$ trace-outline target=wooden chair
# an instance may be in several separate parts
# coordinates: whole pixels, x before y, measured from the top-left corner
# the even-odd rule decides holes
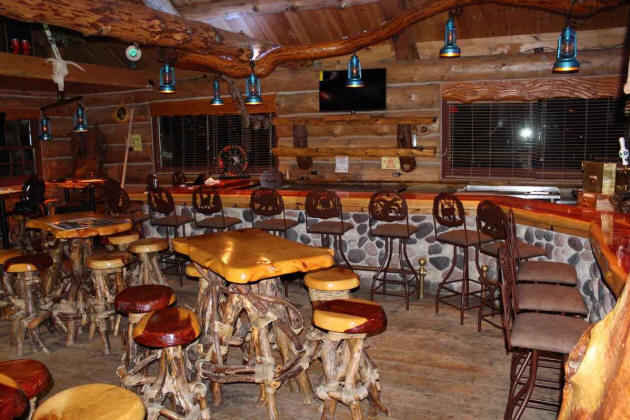
[[[134,285],[142,285],[157,284],[167,286],[168,284],[161,271],[159,265],[159,254],[169,250],[169,243],[167,239],[161,238],[147,238],[132,242],[128,247],[128,251],[139,256],[139,263]]]
[[[250,208],[253,214],[252,227],[260,229],[286,237],[287,231],[298,224],[298,221],[286,218],[284,204],[282,197],[275,189],[261,188],[257,190],[253,190],[250,196]],[[256,216],[266,218],[262,220],[256,221]],[[273,216],[281,216],[281,218],[276,218]]]
[[[369,206],[369,235],[382,238],[385,242],[385,256],[376,273],[373,277],[370,293],[370,299],[373,300],[375,294],[404,297],[406,310],[409,310],[409,302],[411,294],[415,292],[417,299],[419,295],[419,278],[409,259],[407,252],[407,240],[416,232],[417,227],[409,224],[407,201],[395,192],[381,191],[373,194],[370,199]],[[398,243],[399,269],[390,268],[393,253],[394,243],[397,239]],[[388,282],[402,286],[402,292],[388,292],[387,288]],[[391,273],[397,273],[401,279],[387,277]]]
[[[503,279],[501,286],[504,330],[508,351],[512,353],[508,399],[503,419],[517,420],[521,418],[525,409],[529,405],[556,411],[559,406],[557,402],[532,398],[534,389],[538,384],[548,389],[551,385],[548,380],[539,377],[539,367],[555,360],[561,376],[564,371],[562,365],[569,353],[589,326],[584,319],[556,314],[533,312],[520,312],[520,301],[516,284],[515,256],[510,254],[509,247],[502,247],[499,252],[499,256]],[[561,378],[556,389],[561,389],[563,382]]]
[[[193,192],[192,201],[193,199],[193,223],[195,227],[203,229],[208,229],[217,231],[230,230],[237,224],[241,223],[241,219],[234,217],[225,216],[221,198],[218,192],[214,189],[209,187],[201,186]],[[206,217],[201,220],[197,220],[197,213]]]
[[[149,215],[145,214],[143,210],[144,203],[139,200],[130,200],[128,193],[123,189],[118,181],[108,178],[103,185],[105,209],[106,214],[116,217],[122,217],[129,218],[133,224],[132,230],[136,231],[143,237],[144,233],[143,225],[145,221],[149,220]]]
[[[10,242],[17,247],[24,249],[33,249],[34,243],[34,238],[28,234],[25,224],[29,219],[41,217],[48,214],[48,210],[45,203],[45,182],[40,178],[36,176],[30,176],[22,186],[22,192],[20,200],[14,206],[13,210],[8,214],[15,222],[10,232]]]
[[[178,238],[180,226],[182,229],[182,236],[186,237],[186,225],[192,222],[192,218],[188,216],[177,215],[176,210],[172,196],[168,190],[159,187],[147,191],[148,202],[150,219],[150,223],[155,226],[166,228],[166,235],[169,242],[169,248],[171,239],[170,232],[173,228],[173,236]],[[166,265],[165,270],[171,268],[175,268],[177,273],[180,277],[180,281],[183,285],[183,278],[184,266],[187,260],[186,258],[174,252],[168,252],[161,258],[161,262]],[[162,217],[157,217],[156,213],[166,215]]]
[[[184,185],[187,183],[187,179],[186,174],[182,171],[177,171],[172,174],[172,184],[174,187],[182,185]]]
[[[52,258],[46,254],[36,254],[38,255],[19,256],[8,259],[5,263],[5,272],[16,274],[16,297],[11,299],[16,311],[12,316],[12,339],[16,346],[16,356],[22,356],[25,335],[29,336],[37,347],[47,353],[48,349],[40,338],[38,329],[41,324],[52,316],[51,309],[42,307],[42,283],[41,278],[47,275],[47,270],[52,264]]]
[[[482,232],[478,234],[467,230],[464,208],[462,203],[454,194],[443,192],[436,196],[433,203],[433,214],[434,230],[437,241],[453,246],[453,254],[451,267],[438,286],[435,303],[436,313],[439,313],[439,304],[441,303],[457,308],[460,313],[460,324],[463,324],[465,311],[478,308],[480,304],[481,285],[479,280],[470,278],[469,273],[469,247],[476,247],[480,244],[493,241],[492,237]],[[454,271],[457,261],[457,249],[462,249],[464,265],[462,277],[457,279],[449,279]],[[479,284],[480,289],[471,291],[470,286],[471,282]],[[444,226],[450,230],[440,234],[438,232],[438,226]],[[461,284],[461,289],[456,289],[455,284]],[[448,293],[442,296],[442,290]]]
[[[210,413],[206,403],[207,386],[199,379],[188,380],[185,371],[189,362],[185,353],[182,348],[196,340],[200,333],[199,323],[195,313],[187,309],[175,307],[171,307],[146,314],[133,329],[133,337],[136,343],[148,347],[161,349],[160,356],[159,371],[156,377],[144,378],[139,382],[146,384],[143,388],[143,398],[148,409],[147,420],[156,420],[160,415],[174,413],[169,409],[163,406],[163,401],[169,396],[178,402],[180,418],[197,418],[201,420],[210,420]]]
[[[353,268],[347,259],[344,250],[342,238],[345,232],[353,228],[353,224],[348,222],[343,222],[343,216],[342,203],[338,196],[334,191],[324,190],[313,190],[308,193],[305,203],[306,227],[308,233],[320,234],[322,246],[329,247],[330,243],[329,237],[333,236],[333,247],[341,256],[347,267],[351,269]],[[314,223],[309,223],[309,217],[321,220]]]
[[[313,312],[313,325],[324,331],[320,352],[325,380],[316,390],[316,395],[325,402],[321,420],[334,420],[337,401],[350,407],[352,420],[363,420],[363,416],[359,402],[367,397],[370,403],[369,418],[374,418],[379,410],[389,415],[388,409],[384,407],[380,399],[380,387],[378,370],[366,353],[364,345],[366,337],[378,334],[385,330],[387,322],[386,316],[381,306],[373,302],[359,299],[336,299],[317,302]]]
[[[127,346],[123,357],[123,366],[119,367],[117,371],[118,375],[123,378],[134,368],[140,359],[138,353],[138,348],[133,339],[133,329],[145,314],[166,308],[174,303],[176,298],[173,290],[169,287],[161,285],[142,285],[129,287],[118,293],[115,299],[114,306],[117,312],[128,316],[128,324],[126,346]]]
[[[135,393],[113,385],[105,384],[88,384],[67,389],[56,394],[48,399],[37,409],[33,418],[35,420],[68,420],[79,419],[102,420],[144,420],[146,412],[142,401]]]
[[[14,389],[19,389],[28,400],[30,408],[27,418],[30,420],[34,414],[38,398],[46,393],[52,386],[53,382],[51,374],[44,364],[35,360],[23,359],[19,360],[0,361],[0,384],[8,386]],[[0,413],[2,413],[2,398],[0,395]],[[12,418],[0,416],[0,418]]]

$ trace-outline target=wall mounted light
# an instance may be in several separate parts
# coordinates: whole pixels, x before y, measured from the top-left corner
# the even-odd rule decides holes
[[[573,73],[579,71],[579,63],[577,59],[577,39],[575,31],[567,24],[558,38],[556,60],[553,67],[553,73]]]
[[[84,109],[82,105],[78,104],[74,114],[73,121],[73,132],[78,133],[84,133],[88,131],[88,126],[86,114]]]
[[[347,76],[346,87],[353,87],[351,88],[360,87],[364,87],[364,83],[362,79],[362,70],[359,58],[354,53],[348,62],[347,71]]]
[[[456,41],[457,40],[455,24],[453,16],[449,14],[449,17],[447,21],[445,26],[444,37],[444,46],[440,50],[440,58],[455,58],[461,56],[461,49],[457,46]]]
[[[221,97],[220,92],[220,87],[218,78],[215,78],[213,82],[213,88],[214,96],[210,104],[214,106],[217,106],[224,105],[224,102]]]
[[[255,74],[255,65],[253,60],[250,61],[251,71],[250,75],[248,78],[246,84],[246,94],[245,103],[249,105],[253,105],[262,104],[261,84],[260,81]]]
[[[166,94],[172,94],[176,92],[175,70],[173,66],[167,63],[165,63],[160,70],[160,83],[159,92]]]
[[[50,121],[48,117],[44,114],[42,114],[40,121],[40,135],[39,137],[41,141],[48,141],[52,140],[52,136],[50,130]]]

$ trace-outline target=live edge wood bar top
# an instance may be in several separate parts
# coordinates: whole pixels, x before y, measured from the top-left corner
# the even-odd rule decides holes
[[[512,209],[516,217],[517,223],[565,233],[590,239],[594,254],[601,268],[604,279],[615,295],[619,297],[630,272],[630,215],[598,211],[592,208],[558,204],[537,200],[531,200],[495,195],[471,194],[456,194],[463,201],[467,214],[473,215],[479,202],[487,199],[499,204],[505,211]],[[356,212],[367,212],[371,192],[358,192],[336,191],[340,197],[345,211]],[[411,214],[431,214],[435,193],[404,193]],[[221,191],[224,207],[249,208],[250,189]],[[304,203],[308,190],[280,190],[287,209],[304,209]],[[191,204],[191,192],[175,192],[174,197],[177,204]],[[132,193],[132,199],[144,199],[144,193]]]
[[[177,238],[173,240],[173,250],[188,256],[195,262],[221,276],[230,282],[242,284],[255,282],[259,280],[297,272],[306,272],[322,268],[330,267],[334,264],[333,250],[326,248],[318,248],[302,244],[269,234],[261,230],[255,229],[246,229],[184,238]]]
[[[94,212],[78,212],[55,215],[27,220],[26,228],[37,229],[50,232],[58,239],[85,238],[97,236],[106,236],[127,231],[132,228],[132,224],[131,220],[122,218],[119,219]],[[110,220],[111,224],[100,225],[96,224],[75,229],[65,229],[61,227],[55,226],[55,223],[62,222],[70,222],[79,219],[87,219],[89,218]]]

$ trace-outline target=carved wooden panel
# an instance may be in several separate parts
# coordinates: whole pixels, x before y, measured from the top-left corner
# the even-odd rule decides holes
[[[622,81],[619,76],[583,78],[579,77],[563,77],[544,79],[500,81],[483,81],[450,83],[441,85],[442,99],[466,103],[480,101],[532,101],[541,99],[562,97],[581,98],[586,99],[608,97],[615,97],[621,94]]]

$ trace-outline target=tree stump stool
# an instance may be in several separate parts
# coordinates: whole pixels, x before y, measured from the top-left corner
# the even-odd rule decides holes
[[[182,348],[196,340],[200,333],[200,329],[197,317],[194,312],[184,308],[172,307],[146,314],[133,330],[133,337],[136,342],[141,345],[160,349],[160,370],[157,376],[152,378],[148,377],[142,378],[139,382],[144,384],[142,391],[143,397],[148,411],[147,420],[157,420],[160,415],[173,419],[183,420],[193,418],[204,420],[210,420],[210,412],[206,403],[207,386],[199,379],[191,381],[187,379],[191,373],[186,370],[190,362]],[[163,402],[170,395],[179,412],[164,407]]]
[[[119,387],[107,384],[88,384],[67,389],[56,394],[47,400],[37,409],[33,418],[39,420],[74,420],[79,419],[102,420],[143,420],[145,416],[145,408],[140,398],[134,393]]]
[[[4,272],[4,266],[7,260],[11,258],[23,255],[22,251],[18,249],[2,249],[0,252],[0,274],[1,278],[0,289],[0,320],[8,320],[11,314],[11,309],[13,308],[9,299],[11,296],[15,297],[14,285],[12,279],[13,275]]]
[[[25,395],[20,389],[0,383],[0,418],[10,420],[16,418],[21,417],[28,407],[28,401]]]
[[[22,357],[25,334],[28,334],[42,351],[49,352],[40,338],[38,328],[42,322],[50,318],[52,314],[51,310],[42,305],[42,296],[41,287],[34,287],[41,285],[40,279],[47,274],[46,270],[52,265],[52,259],[46,254],[36,254],[38,255],[21,256],[10,258],[5,263],[5,272],[16,274],[16,297],[10,298],[17,311],[12,316],[12,338],[16,344],[16,355]]]
[[[337,266],[326,269],[320,270],[307,273],[304,278],[304,283],[308,290],[311,301],[314,307],[321,301],[350,298],[350,290],[360,287],[360,282],[359,277],[350,269],[344,267]]]
[[[110,354],[111,349],[107,333],[108,329],[108,320],[116,315],[113,307],[115,295],[126,288],[123,272],[125,266],[133,257],[130,253],[117,251],[98,255],[94,255],[88,258],[88,267],[91,271],[91,277],[94,294],[90,299],[90,304],[89,339],[92,340],[97,330],[103,342],[105,355]],[[117,318],[114,328],[114,334],[117,335],[119,322],[119,318]],[[114,282],[111,287],[108,283],[108,277],[114,277]]]
[[[174,303],[176,299],[174,292],[170,287],[159,285],[143,285],[139,286],[128,287],[117,295],[115,301],[115,311],[128,315],[128,327],[126,345],[126,350],[122,358],[123,365],[118,368],[117,373],[122,379],[137,369],[134,369],[140,360],[138,356],[138,349],[133,337],[133,330],[135,326],[147,313],[160,310],[166,308]]]
[[[127,251],[130,244],[140,239],[140,236],[138,232],[128,231],[130,232],[126,232],[114,235],[108,236],[107,240],[109,244],[116,247],[120,251]]]
[[[0,384],[16,389],[19,389],[29,401],[30,409],[28,419],[31,419],[37,403],[37,398],[49,390],[52,385],[52,378],[48,369],[43,363],[33,360],[11,360],[0,362]],[[0,407],[2,404],[0,396]],[[5,418],[0,415],[0,418]]]
[[[163,276],[158,263],[158,253],[169,249],[169,243],[167,239],[155,238],[148,238],[135,241],[129,245],[129,251],[139,256],[140,260],[137,279],[133,285],[146,285],[155,284],[169,286]]]
[[[367,336],[380,333],[385,330],[387,322],[386,316],[381,306],[371,301],[356,299],[336,299],[318,303],[313,313],[313,325],[327,332],[322,342],[320,353],[325,378],[325,382],[316,389],[317,396],[324,401],[324,405],[321,420],[334,420],[337,401],[350,407],[352,420],[364,420],[360,405],[361,400],[368,398],[370,403],[369,417],[376,416],[378,409],[389,415],[389,411],[383,405],[380,400],[380,387],[378,370],[364,350],[364,341]]]

